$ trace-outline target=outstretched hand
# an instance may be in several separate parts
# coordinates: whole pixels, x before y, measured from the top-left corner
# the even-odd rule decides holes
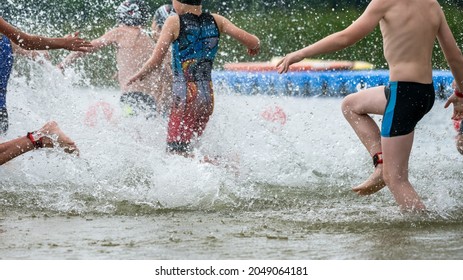
[[[454,94],[452,94],[447,100],[444,106],[444,108],[447,108],[451,105],[449,104],[453,104],[453,109],[454,109],[452,117],[452,119],[457,120],[463,119],[463,98],[460,98],[458,97]]]
[[[134,75],[136,76],[132,76],[128,81],[126,84],[128,86],[135,82],[139,80],[141,80],[144,78],[139,76],[140,75]]]
[[[304,58],[304,57],[300,55],[298,51],[288,54],[278,62],[276,66],[279,74],[288,72],[290,65],[291,65],[300,61]]]
[[[79,36],[79,32],[78,31],[66,36],[62,38],[63,42],[63,48],[69,50],[73,51],[77,51],[88,52],[92,45],[90,42],[78,37]]]

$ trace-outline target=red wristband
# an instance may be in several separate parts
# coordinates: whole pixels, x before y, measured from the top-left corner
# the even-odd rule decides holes
[[[460,97],[458,98],[463,98],[463,93],[459,91],[456,89],[454,91],[455,96]]]
[[[41,134],[38,132],[29,132],[28,131],[27,136],[32,143],[35,149],[42,148],[43,148],[43,144]]]

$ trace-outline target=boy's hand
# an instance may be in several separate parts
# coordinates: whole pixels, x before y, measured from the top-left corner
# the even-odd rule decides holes
[[[248,48],[248,55],[253,56],[257,55],[260,51],[260,42],[259,40],[257,46],[251,49],[252,48]]]
[[[260,51],[260,45],[259,47],[252,49],[248,49],[248,55],[253,56],[257,55]]]
[[[448,108],[450,104],[453,104],[454,110],[452,117],[452,119],[463,119],[463,98],[460,98],[458,97],[454,94],[452,94],[445,103],[444,108]]]
[[[79,36],[79,32],[74,32],[76,33],[72,34],[66,36],[62,38],[63,42],[63,48],[69,50],[73,51],[77,51],[88,52],[88,48],[89,48],[93,47],[91,43],[83,39],[78,37]]]
[[[280,74],[288,72],[290,65],[291,65],[300,61],[304,58],[304,57],[300,55],[298,51],[294,52],[293,52],[287,55],[278,62],[276,66]]]
[[[135,82],[139,80],[143,80],[141,79],[143,78],[138,75],[134,75],[136,76],[131,77],[126,84],[128,86]]]

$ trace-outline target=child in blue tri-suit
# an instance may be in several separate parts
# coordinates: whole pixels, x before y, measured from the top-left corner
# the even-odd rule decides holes
[[[246,46],[250,55],[257,55],[260,49],[260,42],[257,37],[237,27],[223,16],[202,11],[201,0],[173,0],[172,4],[177,14],[168,17],[163,27],[159,40],[151,57],[144,65],[142,69],[130,79],[129,83],[142,79],[149,73],[159,67],[169,48],[172,43],[172,66],[174,78],[173,89],[173,100],[168,127],[167,148],[169,152],[191,157],[192,148],[191,143],[192,138],[201,136],[213,111],[214,98],[212,86],[211,73],[215,57],[218,49],[221,33],[227,34]]]

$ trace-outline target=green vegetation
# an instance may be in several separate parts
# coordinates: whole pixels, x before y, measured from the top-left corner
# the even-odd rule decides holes
[[[331,33],[341,30],[346,27],[361,14],[369,1],[361,0],[326,1],[314,0],[235,1],[223,1],[209,0],[204,2],[205,8],[224,15],[237,25],[259,36],[262,42],[262,53],[254,58],[247,56],[245,49],[234,41],[224,36],[215,66],[219,70],[225,62],[251,61],[265,61],[298,49],[318,40]],[[7,7],[12,0],[0,4],[0,9],[8,12],[15,24],[28,32],[59,36],[77,29],[81,31],[81,36],[89,39],[98,37],[115,24],[114,9],[121,2],[117,0],[102,1],[90,0],[32,1],[26,0],[16,0],[14,6]],[[325,59],[348,60],[363,60],[372,63],[378,68],[388,68],[383,57],[381,35],[378,27],[373,33],[350,48],[336,53],[319,57]],[[113,86],[114,82],[111,78],[116,71],[113,50],[105,50],[82,60],[77,67],[85,70],[86,77],[92,84],[102,86]],[[444,11],[459,45],[463,47],[463,27],[460,23],[463,13],[461,0],[445,1]],[[447,65],[436,41],[433,67],[437,69],[448,69]],[[154,11],[157,7],[170,1],[152,1],[147,1]],[[54,52],[54,60],[59,60],[66,52]]]

